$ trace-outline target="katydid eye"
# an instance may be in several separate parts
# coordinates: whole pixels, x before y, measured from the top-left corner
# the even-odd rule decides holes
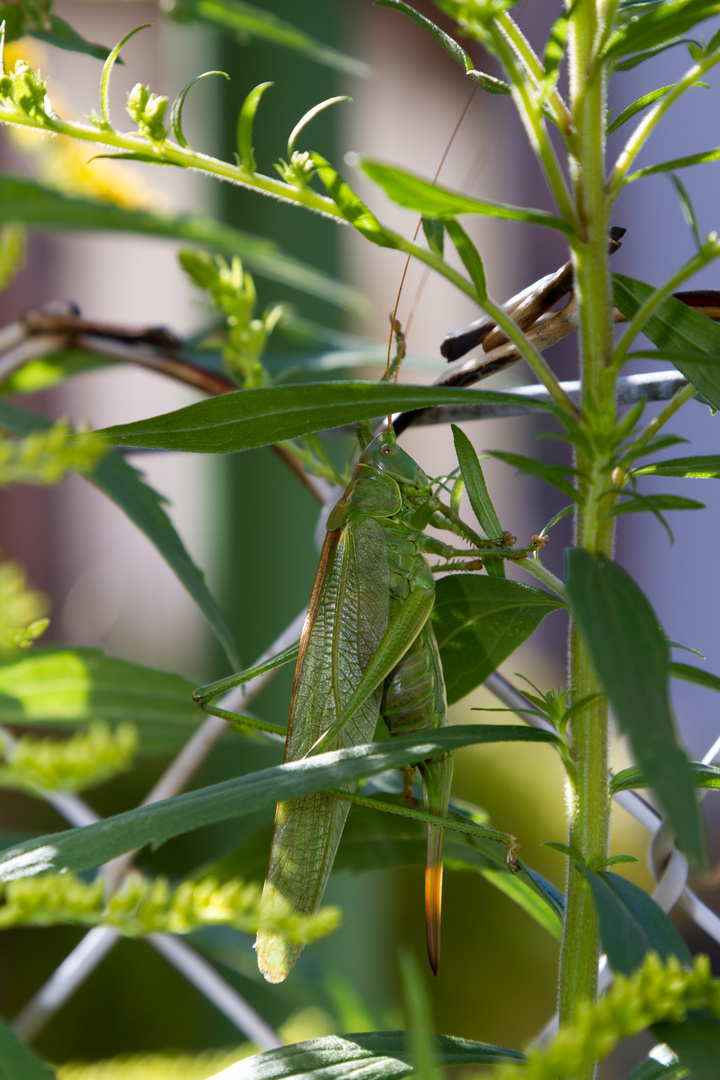
[[[397,452],[397,447],[393,444],[383,444],[380,449],[381,455],[389,457],[396,456]]]

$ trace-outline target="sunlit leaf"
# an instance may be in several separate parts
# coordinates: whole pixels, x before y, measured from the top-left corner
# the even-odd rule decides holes
[[[182,745],[206,716],[192,701],[194,684],[178,675],[167,673],[108,656],[98,649],[36,646],[32,650],[4,655],[0,663],[0,709],[4,723],[15,725],[74,727],[102,719],[114,725],[128,720],[138,726],[142,750],[151,753],[165,753]]]
[[[414,1066],[408,1033],[401,1031],[384,1031],[345,1036],[330,1036],[298,1043],[251,1057],[237,1063],[232,1070],[232,1080],[311,1080],[350,1080],[364,1075],[375,1080],[398,1080],[413,1073]],[[479,1043],[448,1036],[434,1036],[434,1048],[437,1061],[441,1066],[492,1064],[506,1062],[524,1062],[522,1053],[483,1043]]]
[[[494,217],[498,219],[519,221],[552,227],[568,234],[572,231],[570,226],[560,218],[548,212],[531,208],[524,208],[480,200],[449,190],[399,168],[364,157],[361,161],[363,170],[372,181],[378,184],[393,201],[406,208],[437,219],[453,218],[469,214]]]
[[[155,847],[174,837],[203,826],[255,813],[283,801],[346,784],[443,753],[453,752],[467,746],[497,739],[497,725],[461,725],[424,732],[424,737],[402,736],[380,743],[356,746],[348,750],[336,751],[262,770],[131,810],[90,825],[43,836],[4,851],[0,857],[0,881],[67,869],[78,871],[94,868],[124,853],[149,844]],[[545,742],[551,733],[518,728],[516,737]]]

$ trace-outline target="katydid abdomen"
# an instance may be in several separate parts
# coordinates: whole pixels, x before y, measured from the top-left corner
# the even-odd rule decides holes
[[[300,645],[284,760],[294,761],[320,751],[345,748],[371,741],[381,711],[391,734],[435,727],[446,723],[445,697],[439,658],[429,619],[434,599],[434,578],[422,554],[424,528],[434,508],[430,482],[416,463],[395,444],[393,433],[387,431],[365,448],[350,484],[328,519],[328,530]],[[262,917],[284,908],[308,915],[319,907],[350,805],[330,794],[320,793],[278,805],[268,872],[263,893]],[[256,946],[260,970],[271,983],[284,980],[303,949],[280,933],[260,927]],[[431,826],[428,837],[428,948],[434,970],[438,959],[443,829]],[[420,764],[429,811],[445,816],[452,768],[448,760]]]
[[[441,664],[432,624],[428,621],[403,658],[385,682],[381,704],[381,714],[391,735],[411,733],[447,724],[447,704]],[[444,831],[441,826],[428,825],[425,888],[426,926],[428,955],[433,971],[437,973],[440,954],[440,940]],[[418,768],[422,777],[425,810],[436,817],[447,816],[453,769],[452,754],[419,763]]]

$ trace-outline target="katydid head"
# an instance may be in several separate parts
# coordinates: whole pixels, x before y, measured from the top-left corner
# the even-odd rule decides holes
[[[365,449],[360,456],[359,464],[369,466],[394,479],[398,484],[422,488],[430,487],[429,479],[413,458],[397,445],[393,429],[389,429],[376,437]]]

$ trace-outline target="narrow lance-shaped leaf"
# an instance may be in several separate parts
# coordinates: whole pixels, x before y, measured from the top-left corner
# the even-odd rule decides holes
[[[548,226],[568,234],[572,231],[570,226],[560,218],[546,211],[479,200],[445,188],[398,168],[372,159],[364,158],[361,162],[363,170],[372,181],[378,184],[393,201],[406,208],[434,218],[445,219],[471,214]]]
[[[566,587],[572,611],[588,644],[594,665],[614,708],[621,727],[629,736],[636,761],[648,777],[664,808],[679,845],[691,861],[702,865],[704,850],[694,787],[687,757],[677,743],[669,698],[670,661],[668,644],[647,598],[626,571],[611,559],[577,548],[568,550]]]
[[[594,872],[578,865],[577,870],[583,873],[591,887],[599,918],[602,945],[613,971],[628,975],[641,965],[647,952],[653,950],[664,960],[674,954],[682,963],[691,964],[692,958],[689,948],[668,916],[644,891],[625,878],[608,871]]]
[[[463,388],[421,386],[415,387],[404,384],[346,381],[296,384],[231,392],[149,419],[105,429],[100,432],[113,444],[208,453],[230,453],[254,448],[364,419],[371,419],[391,413],[443,404],[498,403],[517,405],[517,398],[512,394]],[[554,410],[548,402],[531,402],[532,407]]]
[[[490,93],[510,95],[512,90],[509,85],[496,78],[474,68],[472,60],[458,42],[429,19],[402,0],[376,0],[377,5],[396,10],[410,17],[434,39],[469,76],[483,89]]]
[[[502,528],[488,493],[479,459],[469,439],[459,427],[452,425],[455,449],[470,503],[480,525],[488,538],[496,538],[502,536]],[[489,576],[505,577],[504,561],[500,559],[489,559],[485,565]]]
[[[345,1077],[367,1076],[377,1080],[398,1080],[415,1072],[409,1035],[403,1031],[386,1031],[344,1036],[332,1036],[298,1043],[248,1058],[232,1067],[233,1080],[341,1080]],[[489,1044],[474,1042],[449,1036],[434,1036],[434,1052],[438,1064],[443,1066],[489,1064],[499,1064],[503,1062],[525,1062],[524,1054]]]
[[[116,455],[108,455],[85,477],[96,487],[109,497],[145,535],[154,546],[203,613],[217,637],[233,667],[239,668],[240,664],[233,636],[214,598],[205,584],[202,573],[192,560],[163,507],[164,498],[145,483],[140,473]],[[33,430],[50,427],[51,421],[0,401],[0,423],[9,430],[24,435]]]
[[[676,367],[703,395],[716,408],[720,408],[720,366],[712,362],[720,353],[720,326],[675,298],[671,297],[664,301],[642,328],[643,332],[658,349],[670,349],[678,355],[672,360]],[[613,275],[613,291],[614,303],[626,318],[631,319],[640,306],[655,290],[649,284],[621,275]],[[708,353],[708,363],[682,358],[683,353],[687,354]]]
[[[720,455],[697,455],[651,463],[633,469],[633,475],[650,475],[701,478],[720,478]]]
[[[611,38],[605,53],[606,57],[621,57],[631,53],[653,49],[672,43],[683,34],[694,29],[697,24],[717,13],[717,5],[711,0],[664,0],[664,2],[650,5],[644,4],[637,10],[638,6],[632,4],[620,5],[619,12],[622,23],[616,34]]]
[[[0,880],[12,880],[41,873],[58,872],[65,868],[78,872],[96,867],[124,853],[150,844],[155,847],[174,837],[209,824],[251,814],[275,804],[354,781],[467,746],[508,737],[508,730],[494,725],[468,725],[434,730],[423,737],[400,736],[380,744],[368,744],[341,751],[334,751],[267,769],[155,803],[148,804],[90,825],[36,838],[4,851],[0,856]],[[514,738],[531,741],[553,741],[552,733],[520,727],[514,729]]]

